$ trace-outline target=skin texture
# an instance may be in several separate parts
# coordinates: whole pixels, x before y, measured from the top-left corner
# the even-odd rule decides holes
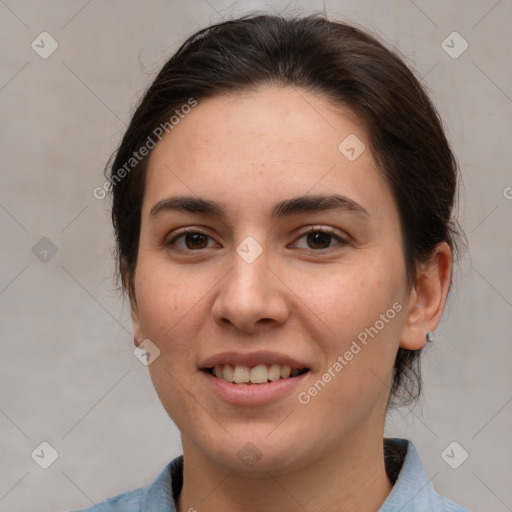
[[[154,149],[149,162],[143,206],[138,260],[131,299],[135,340],[150,339],[162,353],[148,368],[163,406],[181,431],[185,461],[183,490],[178,501],[178,511],[305,510],[309,512],[378,510],[392,488],[385,472],[382,444],[385,416],[397,348],[418,349],[424,346],[426,332],[434,330],[439,323],[449,287],[452,257],[447,243],[439,244],[429,264],[420,267],[415,288],[407,288],[398,213],[391,191],[373,160],[365,129],[349,111],[333,105],[323,97],[288,87],[262,87],[255,91],[217,96],[200,102]],[[256,406],[237,406],[226,403],[213,393],[198,366],[206,358],[223,351],[250,352],[269,349],[305,361],[311,370],[299,387],[273,403]],[[277,220],[269,216],[275,202],[306,194],[327,195],[335,193],[348,197],[367,210],[367,216],[348,211],[304,213]],[[365,329],[375,324],[396,302],[403,307],[308,404],[300,404],[296,395],[312,386]],[[202,214],[166,211],[150,218],[149,211],[158,201],[176,195],[192,195],[222,203],[228,211],[225,220]],[[352,163],[337,148],[350,133],[366,143],[366,150]],[[253,262],[248,264],[235,250],[248,235],[257,240],[264,252]],[[245,466],[236,454],[250,441],[262,456],[252,467]],[[316,242],[303,233],[310,226],[331,230],[347,243],[328,237]],[[208,235],[196,249],[194,239],[176,238],[181,227],[197,228]]]

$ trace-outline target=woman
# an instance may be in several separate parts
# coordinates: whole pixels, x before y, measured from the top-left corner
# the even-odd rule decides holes
[[[129,491],[96,506],[105,511],[262,511],[461,511],[466,509],[436,493],[424,471],[414,446],[407,440],[383,438],[387,407],[415,400],[420,390],[418,358],[440,320],[451,283],[453,255],[460,232],[452,218],[458,170],[437,114],[420,84],[398,56],[361,30],[317,16],[295,19],[266,16],[250,16],[209,27],[190,37],[162,69],[139,104],[114,159],[109,178],[120,277],[130,298],[135,342],[147,363],[158,397],[182,434],[183,455],[169,463],[149,487]]]

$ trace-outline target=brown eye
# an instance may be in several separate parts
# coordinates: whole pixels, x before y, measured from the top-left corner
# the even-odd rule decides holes
[[[197,249],[197,248],[201,249],[206,247],[207,243],[207,236],[200,233],[188,233],[184,235],[187,248],[192,249]],[[205,244],[206,241],[206,246]]]
[[[322,249],[329,247],[331,239],[332,239],[332,235],[328,234],[324,232],[314,232],[316,233],[311,233],[307,235],[307,241],[311,248]]]
[[[169,247],[175,247],[181,250],[187,250],[191,251],[204,249],[208,248],[208,241],[212,238],[206,234],[196,230],[195,231],[189,230],[191,231],[184,231],[166,244]]]
[[[339,236],[324,228],[323,229],[313,228],[302,235],[296,240],[306,239],[306,246],[298,247],[306,249],[320,250],[332,248],[337,245],[341,247],[348,244],[347,242]]]

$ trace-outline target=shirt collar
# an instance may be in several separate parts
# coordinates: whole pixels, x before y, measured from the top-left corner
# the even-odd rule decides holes
[[[394,439],[385,439],[385,446],[388,446],[390,452],[394,451],[404,454],[397,478],[390,493],[378,512],[406,512],[413,511],[418,512],[429,511],[428,504],[432,502],[431,497],[437,495],[430,480],[425,472],[417,451],[412,442],[404,439]],[[389,463],[385,466],[389,474]]]

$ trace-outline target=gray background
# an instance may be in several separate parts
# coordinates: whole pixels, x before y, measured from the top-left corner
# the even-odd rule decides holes
[[[470,248],[461,261],[452,295],[434,343],[424,355],[425,398],[414,407],[391,414],[385,434],[413,440],[437,489],[475,511],[512,511],[511,373],[512,253],[511,227],[512,199],[511,151],[512,69],[510,29],[511,0],[453,1],[379,1],[279,2],[192,0],[185,2],[60,1],[42,2],[0,0],[1,67],[0,82],[2,161],[0,215],[3,241],[0,298],[2,311],[0,511],[61,511],[87,506],[106,497],[149,483],[169,460],[180,453],[179,433],[160,405],[146,369],[134,356],[128,305],[120,297],[111,278],[113,268],[107,200],[96,200],[91,191],[104,183],[102,167],[120,139],[134,103],[166,59],[189,34],[211,23],[257,9],[294,15],[322,11],[361,24],[396,46],[426,83],[443,118],[463,173],[459,218],[467,233]],[[47,470],[40,468],[30,455],[43,440],[49,442],[60,455]],[[440,455],[455,440],[470,454],[458,469],[452,469]],[[459,58],[450,57],[440,44],[455,30],[470,44]],[[44,60],[30,45],[46,30],[60,45],[53,54]],[[48,241],[38,242],[46,236],[58,251],[53,255]],[[459,458],[462,452],[457,447],[452,458]]]

